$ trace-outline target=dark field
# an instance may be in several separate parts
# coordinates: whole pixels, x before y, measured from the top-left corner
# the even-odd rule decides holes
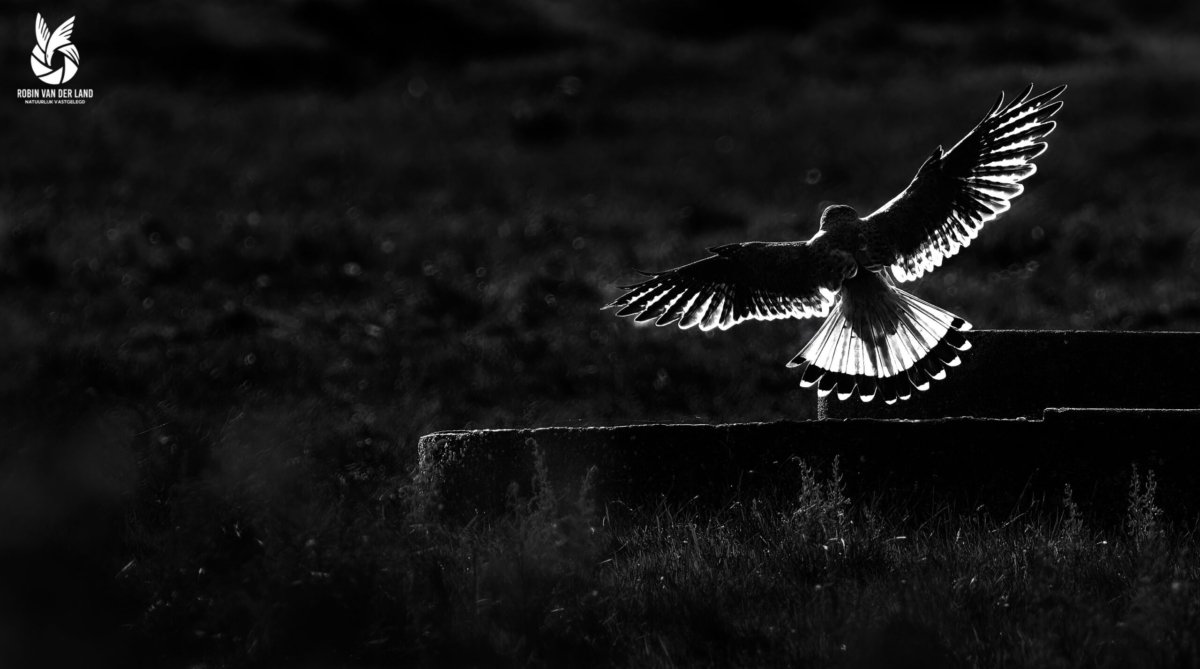
[[[915,638],[921,666],[1198,666],[1200,613],[1194,520],[1158,515],[1141,487],[1125,523],[1100,526],[1056,499],[992,515],[969,509],[877,509],[866,499],[841,504],[824,478],[810,476],[794,500],[748,500],[711,518],[672,507],[619,513],[534,499],[523,510],[464,529],[439,526],[409,484],[417,436],[440,429],[586,424],[759,421],[814,418],[814,397],[784,365],[820,323],[747,323],[726,334],[635,327],[600,310],[635,273],[690,261],[718,243],[809,238],[824,205],[843,202],[869,213],[901,190],[936,145],[951,146],[983,115],[999,91],[1070,84],[1049,149],[1012,210],[912,291],[984,328],[1192,329],[1200,324],[1200,11],[1185,2],[1009,3],[949,15],[850,1],[832,11],[751,1],[732,19],[716,3],[448,0],[169,4],[92,1],[73,4],[10,2],[0,19],[0,74],[7,91],[39,85],[27,68],[36,12],[55,25],[74,14],[82,69],[72,85],[96,90],[85,106],[0,105],[0,665],[7,666],[445,666],[449,665],[872,666]]]

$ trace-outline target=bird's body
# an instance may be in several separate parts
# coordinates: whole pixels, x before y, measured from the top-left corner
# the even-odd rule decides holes
[[[971,347],[962,333],[971,326],[962,319],[896,288],[893,281],[911,281],[934,269],[972,241],[984,224],[1009,208],[1008,201],[1023,191],[1020,182],[1036,171],[1031,161],[1047,147],[1041,140],[1055,128],[1051,117],[1063,104],[1054,101],[1065,85],[1030,99],[1031,86],[1005,107],[1002,94],[982,121],[947,153],[938,146],[903,192],[865,219],[847,205],[830,206],[823,212],[818,233],[805,242],[747,242],[708,249],[715,255],[672,270],[651,275],[608,306],[620,314],[662,326],[677,322],[680,328],[726,329],[748,319],[766,320],[828,316],[826,322],[788,366],[806,365],[800,385],[817,385],[819,395],[835,394],[845,400],[856,391],[865,402],[880,394],[889,403],[910,397],[912,389],[925,390],[931,381],[944,378],[946,368],[959,364],[958,353]]]

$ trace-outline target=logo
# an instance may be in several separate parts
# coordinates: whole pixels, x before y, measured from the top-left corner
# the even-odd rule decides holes
[[[73,78],[78,70],[80,58],[77,47],[70,40],[74,26],[75,17],[71,17],[60,25],[51,33],[45,20],[40,13],[36,16],[35,29],[36,45],[33,49],[30,62],[34,74],[46,84],[55,85],[65,84]],[[62,54],[62,65],[56,69],[52,62],[56,54]]]
[[[74,78],[79,69],[80,57],[78,49],[71,41],[74,28],[75,17],[68,18],[52,32],[40,12],[35,21],[35,42],[30,59],[31,69],[38,79],[55,88],[22,88],[17,90],[17,99],[28,105],[62,104],[77,105],[86,104],[94,95],[93,89],[76,89],[62,86]]]

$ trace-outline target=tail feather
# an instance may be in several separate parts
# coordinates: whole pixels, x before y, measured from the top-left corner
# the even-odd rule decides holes
[[[952,331],[947,333],[946,338],[943,340],[950,346],[959,351],[965,351],[970,349],[971,345],[960,332]]]
[[[956,367],[961,364],[961,360],[958,355],[958,351],[945,342],[941,342],[933,351],[933,358],[942,363],[943,367]]]
[[[898,383],[896,377],[892,376],[878,379],[879,389],[879,393],[883,401],[887,404],[894,404],[898,398]]]
[[[879,397],[888,404],[909,399],[915,390],[923,391],[929,388],[932,381],[945,379],[947,368],[960,365],[960,352],[970,350],[970,343],[963,334],[971,326],[963,319],[896,288],[873,272],[859,272],[867,277],[848,281],[839,301],[817,333],[788,366],[807,365],[801,377],[801,387],[816,385],[819,397],[835,394],[843,400],[856,393],[863,402]]]
[[[859,396],[862,401],[869,402],[877,396],[879,387],[879,380],[872,376],[864,376],[859,378],[857,386],[859,391]]]
[[[817,393],[818,397],[823,397],[827,396],[838,387],[839,378],[841,375],[835,372],[828,372],[822,375],[817,384]]]
[[[800,382],[801,387],[810,387],[818,382],[826,371],[814,365],[809,364],[802,374]]]

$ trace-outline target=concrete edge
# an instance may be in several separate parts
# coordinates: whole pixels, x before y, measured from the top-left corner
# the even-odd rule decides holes
[[[438,503],[453,516],[502,511],[511,487],[527,494],[534,471],[534,443],[541,451],[555,487],[567,495],[576,490],[589,469],[596,468],[595,491],[597,503],[619,503],[634,507],[689,501],[716,507],[739,495],[794,493],[794,469],[785,465],[797,456],[823,468],[839,456],[848,490],[854,495],[920,494],[952,502],[1006,504],[1025,494],[1061,498],[1063,484],[1071,483],[1081,504],[1110,512],[1123,510],[1131,465],[1157,470],[1162,498],[1178,512],[1200,510],[1200,489],[1189,474],[1200,462],[1200,450],[1180,439],[1161,438],[1165,435],[1200,431],[1200,410],[1149,410],[1049,409],[1044,420],[958,417],[926,420],[853,419],[767,423],[715,424],[661,424],[497,430],[458,430],[426,434],[419,442],[419,470],[437,491]]]

